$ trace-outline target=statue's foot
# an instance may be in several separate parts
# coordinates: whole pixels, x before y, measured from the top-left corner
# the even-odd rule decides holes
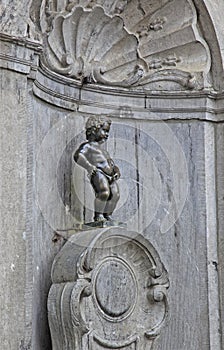
[[[111,215],[107,214],[104,214],[104,217],[106,221],[114,221]]]
[[[105,222],[107,220],[104,216],[103,214],[97,214],[99,213],[95,214],[94,219],[95,222]]]

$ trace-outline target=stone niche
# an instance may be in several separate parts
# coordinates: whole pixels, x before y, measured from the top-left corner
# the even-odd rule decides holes
[[[160,262],[158,255],[148,242],[152,242],[169,273],[169,321],[153,344],[155,350],[222,350],[221,322],[224,323],[223,262],[223,161],[224,148],[223,141],[224,102],[223,85],[223,25],[219,15],[223,12],[223,1],[201,0],[5,0],[3,7],[0,62],[1,66],[2,107],[3,175],[6,179],[2,199],[2,252],[0,261],[2,290],[0,304],[6,310],[1,310],[0,335],[1,349],[50,350],[51,344],[46,305],[49,290],[49,317],[54,349],[60,349],[72,347],[122,349],[149,349],[165,319],[167,311],[165,292],[168,286],[167,275]],[[71,227],[90,218],[89,197],[86,175],[72,163],[72,152],[82,140],[85,122],[89,115],[111,115],[113,130],[108,142],[122,171],[123,190],[121,206],[115,218],[128,223],[127,230],[110,229],[75,233],[64,246],[63,230],[65,237]],[[97,245],[116,231],[114,242],[121,236],[131,243],[137,257],[140,250],[148,265],[156,268],[142,272],[131,252],[126,256],[128,243],[121,244],[123,251],[105,248],[105,257]],[[126,285],[114,292],[112,300],[106,281],[120,280],[124,273]],[[161,276],[156,275],[157,265],[161,267]],[[52,288],[50,271],[55,257],[52,273]],[[114,328],[117,336],[113,338]]]
[[[35,31],[39,33],[44,44],[39,66],[33,82],[33,93],[32,100],[36,146],[41,145],[35,174],[40,180],[40,190],[37,194],[41,208],[41,216],[36,209],[33,248],[35,256],[33,265],[41,266],[42,275],[35,271],[34,299],[44,295],[42,285],[47,296],[50,279],[50,267],[55,253],[52,249],[52,237],[57,230],[68,230],[75,223],[85,221],[89,213],[88,206],[89,192],[86,188],[85,176],[71,166],[72,144],[78,146],[87,116],[96,114],[111,115],[114,135],[111,141],[116,156],[120,161],[123,175],[127,180],[125,203],[117,214],[119,219],[128,223],[126,235],[136,254],[140,246],[148,264],[156,257],[154,266],[160,261],[152,246],[140,236],[131,234],[129,230],[138,231],[156,247],[168,271],[172,287],[169,292],[170,321],[154,345],[154,349],[193,350],[210,349],[220,349],[218,326],[216,319],[217,306],[213,297],[215,273],[207,270],[208,260],[217,261],[212,249],[216,244],[215,222],[217,214],[209,210],[215,200],[215,191],[210,179],[215,179],[213,160],[216,145],[214,125],[205,121],[214,122],[223,120],[222,97],[213,88],[219,60],[214,59],[214,41],[207,32],[211,25],[197,1],[186,0],[132,1],[85,0],[75,1],[43,0],[40,7],[35,0],[31,8],[31,19],[35,19]],[[157,277],[149,270],[140,273],[133,261],[124,256],[126,243],[120,245],[124,250],[95,249],[95,245],[117,230],[112,229],[99,233],[92,231],[76,233],[65,245],[55,260],[52,271],[52,287],[48,298],[49,320],[54,350],[65,349],[103,349],[149,349],[167,312],[166,300],[163,294],[168,285],[166,274]],[[32,325],[40,330],[35,343],[42,349],[49,344],[44,323],[40,325],[34,309]],[[120,287],[110,294],[106,281],[121,280],[121,274],[127,286]],[[84,197],[80,205],[71,182],[71,174]],[[46,323],[46,304],[41,300],[41,314]],[[112,240],[116,241],[120,235],[119,231]],[[208,314],[208,308],[215,311]],[[46,176],[42,176],[42,167]]]
[[[141,235],[135,232],[128,231],[124,228],[115,227],[111,228],[96,229],[74,233],[55,258],[52,269],[52,279],[53,283],[48,298],[48,314],[53,346],[53,350],[64,350],[68,349],[81,350],[120,349],[125,350],[150,349],[166,319],[168,308],[166,293],[169,283],[166,270],[161,262],[158,254],[151,244]]]

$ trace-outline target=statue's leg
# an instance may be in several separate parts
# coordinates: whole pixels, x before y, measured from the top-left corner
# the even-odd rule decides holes
[[[107,201],[110,196],[110,186],[107,179],[105,175],[100,172],[97,172],[96,174],[92,176],[91,181],[91,183],[95,192],[95,196],[96,196],[94,204],[95,210],[94,221],[104,221],[105,219],[103,215],[107,202]]]
[[[106,204],[104,211],[104,216],[107,220],[111,220],[111,216],[113,212],[114,211],[118,201],[120,197],[119,188],[116,181],[115,181],[111,184],[110,185],[110,195]]]

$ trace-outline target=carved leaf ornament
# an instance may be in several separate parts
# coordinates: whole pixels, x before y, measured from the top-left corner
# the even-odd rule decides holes
[[[110,86],[135,87],[142,86],[147,89],[153,84],[163,81],[172,81],[189,89],[201,87],[205,84],[206,75],[209,71],[211,66],[209,49],[206,43],[200,35],[197,25],[197,15],[191,0],[135,1],[109,1],[105,0],[91,1],[71,1],[63,8],[56,0],[49,2],[45,0],[44,5],[45,11],[41,23],[42,30],[46,35],[46,44],[42,62],[54,72],[72,78],[78,82],[100,83]]]

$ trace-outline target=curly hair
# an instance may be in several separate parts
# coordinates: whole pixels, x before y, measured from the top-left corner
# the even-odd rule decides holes
[[[111,125],[111,119],[108,118],[108,117],[100,115],[101,116],[93,116],[89,117],[86,123],[86,137],[88,141],[92,135],[93,135],[106,123],[110,125]]]

